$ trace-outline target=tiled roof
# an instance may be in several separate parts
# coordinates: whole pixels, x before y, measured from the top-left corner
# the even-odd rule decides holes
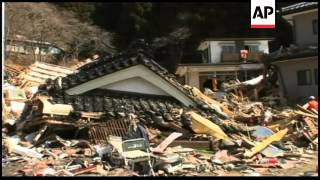
[[[303,11],[312,9],[317,8],[318,8],[318,2],[300,2],[302,3],[298,3],[285,7],[284,7],[281,9],[282,13],[282,15],[290,14]]]
[[[187,93],[185,88],[176,80],[174,75],[170,74],[167,70],[162,67],[147,55],[143,52],[139,52],[134,53],[126,54],[121,53],[115,56],[108,56],[96,61],[83,66],[79,68],[77,73],[71,74],[63,78],[62,79],[62,90],[66,90],[84,83],[97,78],[103,76],[134,66],[139,64],[143,65],[154,72],[160,76],[179,90]]]
[[[118,54],[114,56],[108,56],[99,58],[98,60],[80,67],[78,72],[74,73],[62,78],[61,87],[59,87],[59,78],[47,83],[52,94],[60,93],[60,94],[71,88],[75,87],[79,85],[103,76],[114,73],[121,70],[137,65],[142,65],[146,67],[165,80],[179,91],[180,91],[187,97],[194,102],[195,106],[196,105],[202,109],[210,111],[214,111],[214,110],[206,108],[204,103],[199,101],[193,96],[191,91],[185,87],[176,80],[175,75],[171,74],[164,68],[154,61],[147,48],[136,48]],[[217,114],[218,116],[223,117],[225,116],[218,113]]]
[[[85,65],[79,68],[77,73],[74,73],[62,78],[62,90],[67,90],[69,89],[97,78],[103,76],[140,64],[143,65],[164,79],[173,86],[180,91],[189,96],[189,90],[185,89],[182,84],[181,84],[176,80],[174,75],[169,73],[168,71],[153,60],[151,55],[149,54],[147,50],[143,49],[138,49],[136,50],[130,50],[125,52],[119,53],[114,56],[108,56],[99,58],[98,60]],[[58,81],[58,79],[55,80]]]
[[[318,56],[318,46],[299,47],[293,46],[291,46],[287,48],[280,48],[279,50],[269,54],[267,58],[270,60],[268,61],[276,61],[291,60],[299,58],[303,58],[315,56]]]
[[[86,95],[72,96],[65,94],[63,95],[54,97],[53,100],[57,103],[70,104],[74,107],[75,111],[94,112],[106,112],[109,116],[117,117],[124,113],[128,114],[129,113],[139,114],[139,116],[148,116],[147,118],[151,118],[147,115],[161,116],[170,121],[170,119],[180,121],[180,120],[173,117],[182,107],[180,103],[176,100],[172,98],[168,99],[153,97],[118,96],[115,96],[110,94],[106,94],[98,96],[97,95],[91,96]]]

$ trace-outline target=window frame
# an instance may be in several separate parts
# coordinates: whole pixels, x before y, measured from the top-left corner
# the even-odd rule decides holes
[[[318,34],[318,19],[314,19],[313,21],[312,19],[312,24],[313,34]]]
[[[236,46],[234,45],[221,45],[221,49],[222,53],[232,53],[236,53]],[[224,47],[228,47],[228,48],[232,47],[233,51],[231,52],[229,51],[231,49],[228,49],[228,51],[227,51],[224,51]]]
[[[318,85],[318,68],[315,68],[314,71],[313,75],[314,73],[314,84],[317,85]]]
[[[301,69],[303,70],[299,70],[295,71],[297,72],[297,85],[300,86],[308,86],[312,85],[312,70],[310,69]],[[301,81],[300,81],[301,79],[299,81],[299,72],[306,72],[306,77],[305,81],[304,79],[305,83],[301,83]],[[308,76],[307,74],[309,73],[310,80],[308,82]]]
[[[210,61],[209,57],[210,53],[209,55],[209,49],[210,51],[209,47],[207,48],[206,49],[202,51],[202,59],[203,57],[202,61],[206,63],[209,63]]]
[[[260,48],[259,45],[248,45],[249,47],[249,52],[255,53],[260,52]],[[253,52],[252,47],[256,47],[257,48],[255,52],[254,50]]]

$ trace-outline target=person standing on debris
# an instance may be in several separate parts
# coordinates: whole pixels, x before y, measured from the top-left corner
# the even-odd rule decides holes
[[[305,108],[309,110],[313,109],[317,111],[318,113],[318,103],[314,96],[310,96],[309,98],[309,102],[304,105],[303,108]]]
[[[248,59],[249,47],[247,46],[245,46],[245,48],[241,50],[240,49],[241,60],[244,62],[242,63],[246,63],[247,59]]]
[[[213,90],[212,88],[213,91],[217,91],[218,82],[217,79],[216,75],[213,75],[212,80],[212,84]]]
[[[264,115],[263,126],[267,126],[271,121],[272,119],[272,115],[273,115],[270,108],[268,108],[264,113]]]

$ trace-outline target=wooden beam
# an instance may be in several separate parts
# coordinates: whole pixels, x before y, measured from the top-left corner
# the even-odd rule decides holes
[[[288,130],[287,128],[285,129],[280,131],[272,135],[256,145],[249,151],[246,151],[244,154],[245,157],[250,158],[254,155],[258,153],[263,150],[273,142],[275,141],[279,141],[284,137]]]
[[[309,117],[313,118],[318,119],[318,116],[313,114],[303,112],[299,110],[300,111],[294,111],[294,113],[308,117]]]
[[[32,76],[37,78],[46,79],[50,78],[53,79],[56,77],[54,76],[52,76],[45,74],[32,71],[27,74],[30,76]]]
[[[24,79],[29,81],[36,82],[40,83],[40,84],[45,82],[46,79],[37,78],[27,75],[24,77]]]
[[[169,123],[169,127],[173,129],[178,132],[182,133],[184,135],[181,137],[190,137],[192,135],[189,131],[174,123]]]
[[[310,133],[312,136],[313,137],[317,135],[318,135],[318,129],[314,124],[311,119],[312,118],[306,117],[302,119],[305,121],[309,128],[311,132]]]
[[[257,88],[254,88],[254,93],[255,101],[258,101],[259,99],[258,92]]]
[[[315,111],[312,111],[307,109],[302,106],[301,106],[298,104],[296,105],[299,109],[300,110],[303,112],[311,114],[317,114],[315,115],[319,114]],[[313,109],[312,108],[312,110],[313,110]]]
[[[47,74],[55,77],[62,76],[63,76],[63,77],[67,75],[68,74],[53,71],[49,70],[42,69],[38,67],[33,66],[29,68],[31,69],[29,70],[36,72]]]
[[[37,62],[31,66],[34,66],[44,69],[51,71],[59,72],[65,74],[72,74],[74,71],[71,69],[66,68],[64,67],[51,64],[41,63],[40,62]]]
[[[207,134],[212,136],[216,138],[217,139],[221,139],[230,140],[230,139],[223,131],[220,127],[209,120],[196,113],[192,111],[185,113],[190,116],[192,120],[192,130],[197,133],[202,134]]]
[[[93,166],[88,167],[80,169],[78,169],[70,172],[75,176],[76,175],[78,175],[91,172],[96,172],[97,170],[97,165],[93,165]]]

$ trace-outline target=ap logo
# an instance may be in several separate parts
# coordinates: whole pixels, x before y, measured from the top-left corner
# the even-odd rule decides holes
[[[251,28],[275,28],[275,0],[251,0]]]

